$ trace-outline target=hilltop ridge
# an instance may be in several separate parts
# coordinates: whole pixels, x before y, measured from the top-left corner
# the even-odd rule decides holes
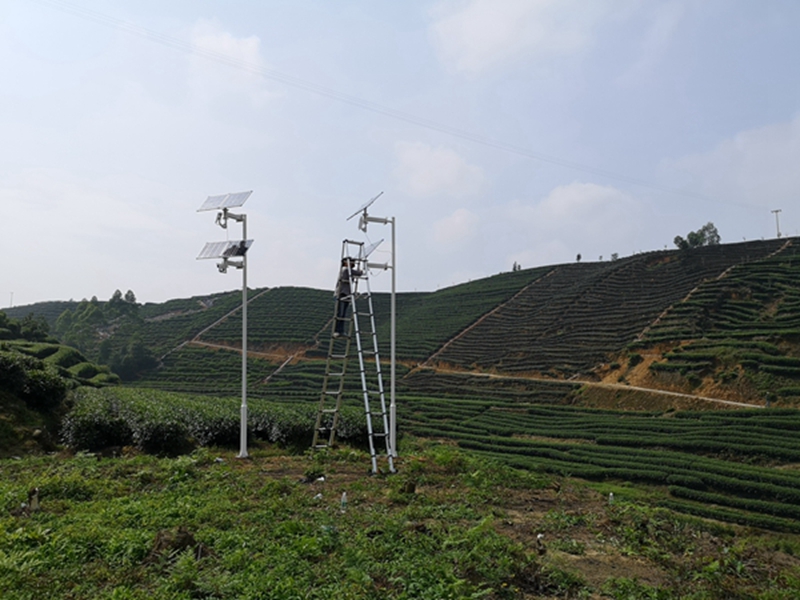
[[[792,318],[800,301],[798,237],[642,253],[612,261],[572,263],[511,271],[431,292],[398,293],[397,300],[397,358],[414,374],[422,367],[535,378],[638,384],[647,388],[696,393],[749,402],[794,401],[800,367],[799,324]],[[155,356],[161,358],[160,369],[144,374],[144,381],[181,391],[188,374],[210,361],[223,365],[220,349],[238,351],[241,336],[240,293],[230,292],[141,305],[141,322],[113,332],[106,344],[122,347],[134,336]],[[330,291],[296,287],[253,290],[249,300],[249,342],[256,372],[263,373],[262,380],[285,360],[312,362],[322,358],[333,308]],[[373,295],[381,354],[388,358],[389,294],[377,293]],[[235,368],[218,387],[235,389]],[[99,359],[99,348],[81,348],[90,359]],[[37,305],[14,309],[36,313]]]

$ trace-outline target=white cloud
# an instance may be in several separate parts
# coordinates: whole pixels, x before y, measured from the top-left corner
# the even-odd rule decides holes
[[[204,64],[209,57],[222,60],[226,62],[231,61],[246,68],[258,69],[263,66],[260,54],[260,39],[254,35],[244,38],[237,38],[223,29],[218,20],[199,19],[191,30],[191,41],[195,49],[195,54],[198,64]]]
[[[443,62],[459,71],[477,73],[497,64],[511,60],[521,55],[539,58],[573,54],[584,50],[592,41],[593,31],[599,22],[612,11],[620,8],[620,4],[606,0],[595,0],[588,2],[576,0],[443,0],[431,11],[435,20],[431,27],[431,34]]]
[[[800,194],[800,114],[790,121],[743,131],[721,142],[710,151],[687,156],[673,160],[663,161],[662,172],[674,176],[678,174],[688,180],[688,187],[710,197],[726,202],[773,208],[782,202],[794,202]]]
[[[509,260],[515,260],[525,266],[548,264],[573,260],[578,253],[582,254],[584,260],[595,260],[601,255],[609,256],[613,252],[623,253],[635,251],[637,240],[644,231],[645,218],[643,208],[639,202],[624,192],[612,187],[588,183],[575,182],[553,189],[550,194],[538,203],[530,204],[515,201],[507,207],[505,218],[510,228],[524,235],[525,247],[511,255]]]
[[[447,217],[438,221],[434,225],[434,238],[436,242],[444,246],[458,246],[472,239],[478,230],[479,220],[478,216],[472,212],[463,208],[459,208]]]
[[[393,173],[405,190],[413,196],[424,197],[440,194],[457,197],[465,196],[477,193],[484,183],[484,174],[480,167],[468,164],[461,156],[454,151],[443,147],[434,148],[421,142],[398,142],[395,147],[397,164]]]
[[[620,226],[627,222],[625,216],[635,209],[636,203],[629,195],[615,188],[591,183],[573,183],[557,187],[542,201],[534,205],[523,205],[518,202],[511,206],[511,214],[522,221],[539,229],[549,230],[554,229],[568,229],[581,235],[599,229],[606,229]]]
[[[633,64],[616,80],[623,85],[627,85],[644,76],[652,74],[656,66],[667,50],[675,32],[686,16],[686,7],[682,2],[675,0],[664,4],[655,5],[653,9],[653,20],[643,39],[641,46],[641,53]]]
[[[193,86],[204,90],[209,94],[247,93],[253,104],[260,105],[271,95],[264,89],[265,79],[260,72],[265,66],[261,51],[260,38],[254,35],[242,38],[238,38],[224,29],[219,20],[199,19],[194,25],[190,33],[190,39],[194,49],[190,60],[190,64]]]
[[[16,181],[0,190],[5,203],[25,206],[27,217],[31,219],[36,230],[43,233],[67,232],[75,237],[100,237],[130,234],[134,232],[150,234],[166,234],[170,228],[157,216],[159,212],[142,199],[126,199],[108,189],[101,183],[81,179],[61,170],[51,169],[34,169],[21,173]],[[16,230],[13,234],[25,239],[25,230]]]

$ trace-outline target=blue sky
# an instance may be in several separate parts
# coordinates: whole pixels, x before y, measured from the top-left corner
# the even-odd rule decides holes
[[[253,189],[245,208],[252,245],[248,278],[251,287],[297,285],[333,288],[342,238],[365,239],[348,215],[381,190],[372,215],[397,218],[398,289],[430,290],[512,269],[573,261],[580,252],[584,261],[671,247],[673,238],[713,221],[725,243],[776,236],[775,208],[783,235],[799,235],[800,163],[800,3],[793,1],[682,0],[666,1],[618,0],[239,1],[0,0],[0,238],[0,307],[53,299],[108,298],[115,289],[133,289],[140,301],[157,301],[241,287],[238,271],[220,275],[211,261],[194,260],[205,242],[226,239],[210,213],[195,212],[208,195]],[[387,239],[375,256],[388,261],[388,227],[370,224],[369,240]],[[373,289],[389,289],[389,274],[375,273]]]

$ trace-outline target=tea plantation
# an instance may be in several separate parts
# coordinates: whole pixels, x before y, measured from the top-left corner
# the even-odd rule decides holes
[[[53,585],[68,597],[138,598],[156,590],[168,597],[313,597],[310,577],[336,597],[471,597],[758,598],[795,598],[800,582],[800,469],[800,409],[800,240],[793,238],[641,254],[607,262],[569,264],[514,271],[428,293],[397,294],[397,399],[401,457],[432,447],[437,458],[409,458],[379,501],[381,477],[347,490],[369,489],[369,516],[392,515],[363,540],[353,524],[331,518],[331,508],[315,512],[314,495],[264,472],[272,483],[250,481],[232,503],[266,534],[259,542],[230,524],[232,539],[219,535],[220,523],[204,530],[197,508],[187,509],[188,521],[163,515],[139,536],[132,527],[102,543],[84,529],[72,539],[46,525],[51,516],[37,515],[16,531],[17,521],[1,520],[0,581],[26,591],[17,597],[34,597],[37,586]],[[78,485],[108,471],[79,454],[80,475],[46,461],[32,465],[60,514],[78,515],[75,503],[107,501],[142,524],[145,508],[123,508],[125,494],[153,493],[177,501],[172,491],[199,493],[193,481],[211,482],[231,469],[212,466],[209,452],[230,452],[239,442],[241,295],[230,292],[138,306],[128,317],[107,311],[94,341],[85,325],[81,332],[90,356],[52,341],[8,340],[0,350],[21,365],[14,388],[1,389],[0,433],[13,416],[49,431],[50,443],[28,448],[129,455],[114,459],[134,482],[109,484],[121,494]],[[250,291],[248,384],[250,440],[257,452],[309,461],[309,478],[334,468],[327,460],[365,463],[366,428],[357,362],[351,359],[346,374],[340,449],[331,454],[307,452],[323,380],[334,306],[331,290],[282,287]],[[621,544],[640,560],[657,562],[660,575],[645,579],[606,576],[593,585],[588,570],[563,568],[593,544]],[[69,596],[69,559],[55,560],[70,539],[86,540],[74,562],[126,574],[101,592],[92,585]],[[520,518],[527,501],[508,488],[502,502],[482,482],[477,493],[470,476],[486,472],[503,473],[532,496],[545,487],[553,509],[526,521]],[[93,357],[142,347],[157,357],[157,368],[143,370],[124,385]],[[63,380],[57,421],[34,418],[45,407],[24,403],[35,384]],[[154,535],[187,522],[193,527],[193,548],[161,557],[150,544]],[[389,295],[379,292],[374,299],[384,377],[389,378]],[[698,400],[691,411],[678,402],[646,403],[666,390],[749,403],[750,409]],[[2,488],[8,511],[18,502],[25,476],[20,470],[0,462],[9,482]],[[459,479],[446,484],[468,495],[460,499],[441,491],[414,492],[443,470]],[[248,547],[283,556],[277,563],[252,572],[243,561]],[[558,563],[535,558],[536,528],[561,535],[549,551]],[[740,543],[744,536],[766,536],[755,544],[780,564],[770,571]],[[408,544],[408,554],[397,555],[379,543],[385,535]],[[580,485],[583,500],[565,501],[561,488]],[[591,393],[599,382],[611,390],[606,404]],[[261,585],[285,586],[286,595],[258,593]],[[390,559],[416,571],[404,582]],[[593,498],[592,517],[577,517],[586,498]],[[423,553],[442,555],[442,561],[420,566]],[[687,530],[693,542],[670,547],[667,538],[682,539]],[[290,503],[314,516],[310,522],[288,509]],[[339,577],[323,571],[322,563],[344,569]],[[714,558],[687,564],[694,551]],[[725,553],[702,540],[725,540]],[[274,515],[302,525],[273,524]],[[53,320],[54,303],[40,316]],[[590,536],[567,539],[567,530]],[[21,447],[0,446],[6,456]],[[252,508],[264,499],[268,513]],[[524,531],[503,524],[526,522]],[[689,568],[691,582],[676,574]]]

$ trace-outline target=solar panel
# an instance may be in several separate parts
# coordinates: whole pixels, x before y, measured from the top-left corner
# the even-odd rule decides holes
[[[231,258],[240,256],[244,256],[254,241],[251,239],[250,240],[234,241],[212,242],[206,243],[203,249],[196,259],[223,258]]]
[[[346,219],[349,220],[355,216],[364,211],[376,200],[384,193],[381,192],[375,196],[363,205],[349,217]]]
[[[243,205],[252,193],[252,190],[247,192],[232,193],[208,197],[198,210],[198,212],[228,208],[235,208]]]
[[[372,253],[384,240],[382,239],[377,242],[373,243],[365,248],[364,247],[363,254],[363,258],[368,258]]]

